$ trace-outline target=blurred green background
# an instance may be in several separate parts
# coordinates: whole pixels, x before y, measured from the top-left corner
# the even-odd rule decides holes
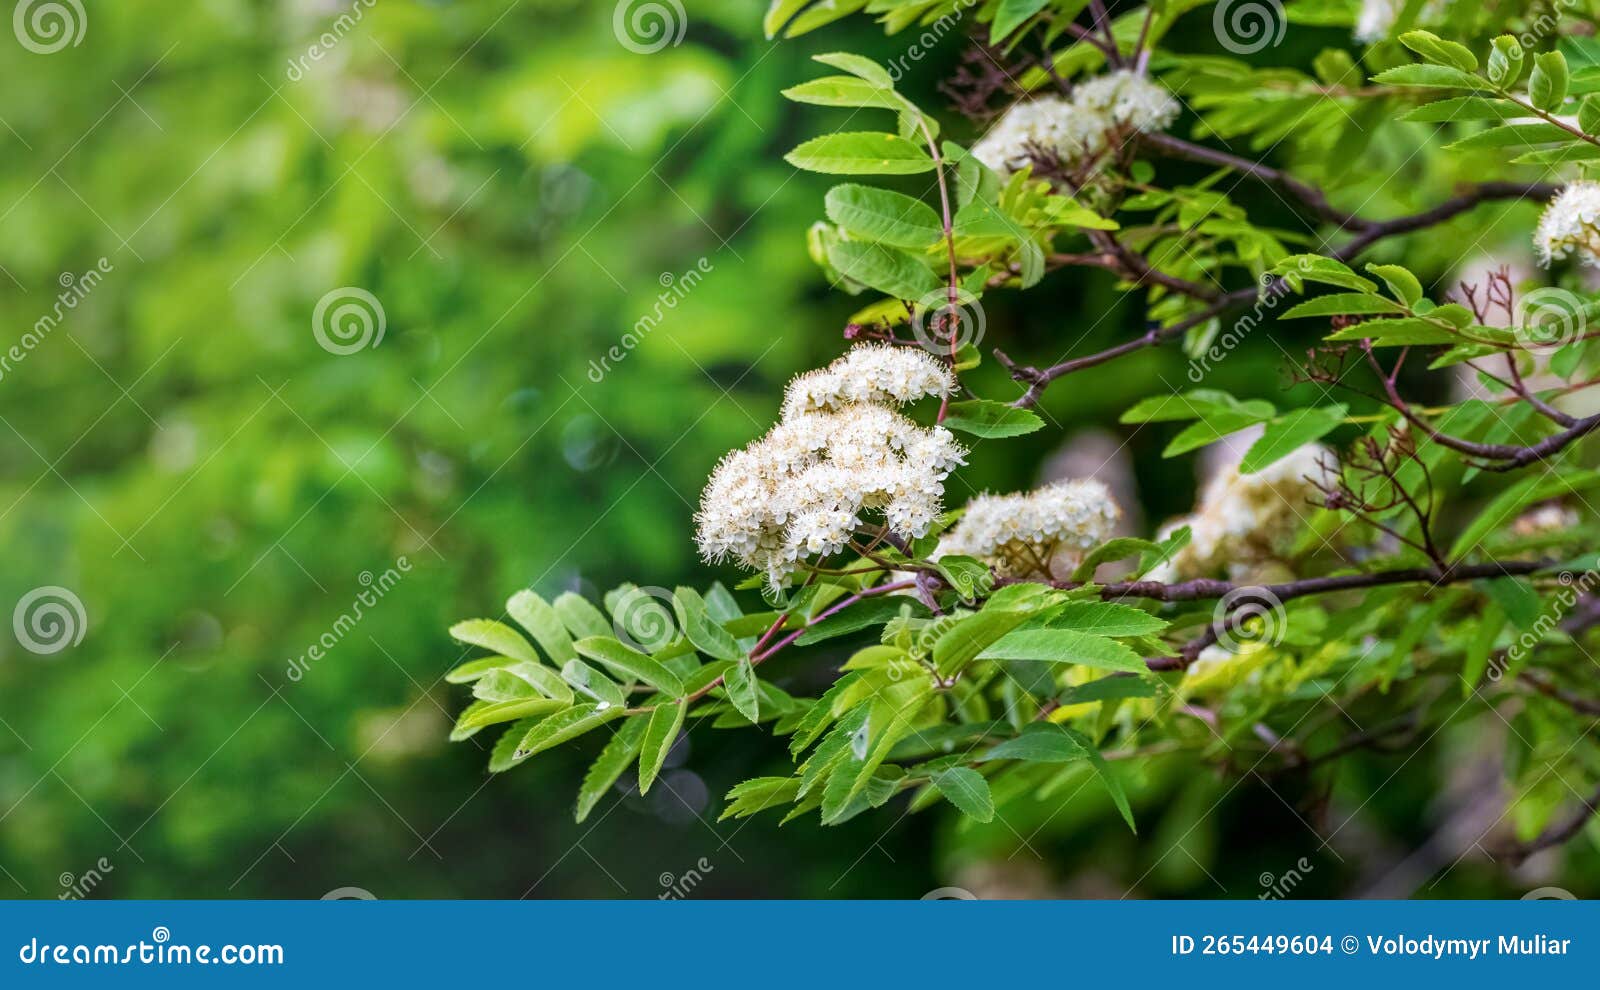
[[[1322,796],[1170,769],[1141,780],[1143,835],[1131,837],[1095,797],[1025,809],[986,830],[893,809],[824,831],[811,822],[714,822],[729,785],[783,765],[783,746],[757,733],[698,733],[656,794],[612,796],[583,827],[570,817],[577,781],[599,742],[564,748],[500,778],[486,775],[486,741],[444,741],[466,692],[439,679],[467,653],[444,634],[456,618],[494,614],[509,593],[707,580],[689,540],[693,507],[711,464],[772,422],[786,377],[835,355],[853,300],[830,290],[806,256],[804,237],[829,183],[786,166],[782,152],[836,120],[781,100],[779,90],[817,73],[809,54],[843,48],[889,58],[907,47],[859,17],[790,43],[762,39],[759,0],[690,1],[683,41],[648,54],[619,43],[610,3],[521,0],[149,0],[90,4],[79,42],[46,54],[0,39],[0,301],[6,346],[61,315],[0,377],[0,599],[9,609],[39,587],[65,587],[83,604],[82,641],[45,656],[0,638],[0,897],[311,897],[355,887],[379,897],[657,897],[697,870],[695,896],[914,897],[948,884],[1000,895],[1256,896],[1292,868],[1300,895],[1356,893],[1379,880],[1438,824],[1430,799],[1458,750],[1431,751],[1391,784],[1392,763],[1354,769],[1359,836],[1375,860],[1330,850],[1302,819]],[[1102,279],[1061,274],[1019,307],[1014,296],[988,305],[990,339],[1024,360],[1049,361],[1138,327],[1138,310]],[[1073,389],[1051,390],[1047,412],[1067,430],[1114,425],[1131,399],[1183,378],[1183,355],[1150,352]],[[333,354],[312,331],[318,302],[346,286],[369,292],[383,312],[382,342]],[[1164,436],[1140,435],[1125,445],[1152,523],[1191,503],[1192,465],[1158,460]],[[1062,435],[1034,445],[986,445],[963,478],[971,488],[1027,485]],[[1251,395],[1276,390],[1277,345],[1259,339],[1217,373],[1215,385]],[[959,32],[935,44],[902,87],[928,105],[962,50]],[[1517,883],[1467,863],[1426,893],[1518,893]],[[795,694],[826,682],[816,658],[772,666]],[[660,322],[603,375],[592,366],[658,306]],[[370,580],[394,568],[399,580],[348,623]],[[1236,193],[1267,221],[1282,212],[1275,197]],[[977,380],[994,395],[1013,394],[1005,377],[986,367]],[[328,655],[297,664],[328,635]]]

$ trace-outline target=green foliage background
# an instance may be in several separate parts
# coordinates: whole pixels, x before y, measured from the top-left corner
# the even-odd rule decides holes
[[[1296,893],[1347,894],[1365,879],[1320,842],[1274,793],[1213,778],[1141,781],[1141,836],[1131,836],[1099,795],[977,830],[940,816],[865,816],[835,830],[767,818],[710,825],[726,787],[782,759],[782,745],[754,732],[696,736],[671,793],[609,800],[586,826],[571,823],[573,786],[599,741],[555,752],[506,777],[488,779],[481,745],[444,742],[463,692],[439,680],[466,652],[443,630],[520,587],[596,592],[623,580],[704,581],[689,539],[691,510],[711,464],[771,422],[786,377],[836,354],[852,300],[827,288],[803,240],[828,181],[794,171],[780,156],[818,126],[778,91],[814,74],[809,54],[842,48],[890,59],[906,47],[859,17],[791,42],[763,40],[758,2],[691,2],[684,43],[647,56],[618,45],[608,3],[381,0],[297,80],[289,69],[346,6],[309,0],[94,4],[82,45],[40,56],[0,37],[0,303],[7,346],[54,306],[62,278],[107,259],[113,270],[0,384],[0,601],[8,607],[38,585],[67,586],[83,601],[89,625],[80,645],[44,658],[0,638],[0,895],[53,898],[105,859],[95,897],[314,897],[350,885],[383,897],[652,896],[703,859],[712,865],[696,896],[915,896],[968,875],[976,861],[1025,892],[1249,897],[1305,856],[1314,866]],[[1106,281],[1065,272],[1021,307],[998,298],[988,324],[1018,359],[1045,360],[1126,334],[1137,318]],[[1356,761],[1343,785],[1368,841],[1409,847],[1427,835],[1428,804],[1464,740],[1439,739],[1392,781],[1395,760]],[[1056,423],[1110,427],[1133,400],[1183,375],[1182,354],[1150,352],[1046,401]],[[339,286],[365,287],[382,302],[388,326],[380,347],[331,356],[310,332],[317,300]],[[1130,442],[1152,520],[1186,508],[1194,490],[1188,462],[1159,460],[1163,438],[1147,431]],[[1028,484],[1054,440],[984,449],[964,476],[974,487]],[[702,257],[711,273],[597,384],[590,369]],[[1263,335],[1227,361],[1213,383],[1241,395],[1274,393],[1278,346]],[[290,668],[400,556],[411,571],[297,680]],[[904,90],[933,108],[933,83],[955,65],[961,39],[948,37],[912,68]],[[1520,893],[1507,878],[1469,865],[1447,874],[1429,895]],[[819,672],[774,663],[778,683],[815,691]],[[1318,29],[1297,29],[1275,58],[1320,48]],[[1272,222],[1271,195],[1240,188],[1258,222]]]

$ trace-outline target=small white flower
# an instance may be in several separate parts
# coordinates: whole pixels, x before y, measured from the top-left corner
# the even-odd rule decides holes
[[[1021,169],[1039,149],[1053,153],[1070,167],[1092,159],[1108,148],[1109,136],[1119,128],[1142,132],[1165,130],[1177,116],[1181,107],[1164,87],[1130,70],[1120,70],[1084,81],[1075,88],[1070,98],[1047,96],[1014,104],[972,149],[972,154],[1002,176]]]
[[[1533,240],[1542,264],[1547,266],[1552,262],[1576,254],[1588,265],[1600,267],[1600,183],[1589,181],[1576,181],[1565,187],[1551,202],[1541,217]]]
[[[708,561],[731,559],[766,576],[772,587],[783,587],[802,561],[843,552],[868,513],[879,513],[891,531],[907,539],[925,535],[942,510],[943,481],[964,460],[965,450],[944,427],[922,427],[892,407],[927,395],[950,395],[957,383],[947,367],[921,350],[872,344],[858,346],[825,369],[798,376],[787,389],[782,422],[742,450],[731,453],[713,470],[696,517],[698,547]]]
[[[1331,451],[1319,444],[1307,444],[1255,474],[1241,475],[1236,463],[1221,470],[1205,488],[1193,515],[1166,526],[1166,534],[1185,524],[1191,528],[1191,540],[1158,572],[1148,576],[1153,580],[1170,580],[1212,576],[1223,571],[1246,579],[1281,557],[1313,508],[1307,503],[1320,495],[1312,481],[1320,476],[1322,463],[1331,457]]]
[[[986,563],[997,576],[1042,579],[1065,578],[1082,558],[1083,553],[1108,539],[1121,512],[1105,485],[1095,480],[1057,482],[1031,492],[1000,495],[982,494],[970,500],[961,521],[946,534],[940,544],[939,555],[954,554],[972,556]]]

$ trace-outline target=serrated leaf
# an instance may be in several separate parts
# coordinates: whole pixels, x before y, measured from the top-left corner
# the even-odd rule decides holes
[[[1018,27],[1045,7],[1049,0],[1000,0],[991,25],[989,43],[998,46]]]
[[[574,738],[626,713],[623,709],[616,707],[600,708],[587,704],[572,707],[555,712],[540,720],[519,743],[516,754],[519,759],[524,759]]]
[[[626,698],[619,686],[606,675],[578,659],[573,659],[563,665],[561,676],[576,692],[592,699],[598,704],[620,708],[626,707]]]
[[[1014,660],[1033,660],[1054,663],[1071,663],[1106,670],[1144,674],[1147,668],[1142,658],[1127,646],[1106,637],[1063,628],[1048,627],[1016,630],[1008,633],[983,651],[979,659]]]
[[[991,822],[995,813],[994,803],[988,782],[983,776],[970,768],[954,767],[931,773],[930,780],[933,786],[952,804],[965,815],[980,822]]]
[[[1476,91],[1489,89],[1488,83],[1474,75],[1452,66],[1428,64],[1411,64],[1388,69],[1373,77],[1374,81],[1386,85],[1432,88],[1463,89]]]
[[[919,300],[938,290],[941,284],[937,276],[918,258],[902,249],[880,244],[856,241],[842,241],[828,246],[828,260],[840,273],[871,288],[899,299]]]
[[[1478,149],[1509,147],[1520,149],[1553,142],[1570,142],[1577,139],[1568,131],[1554,124],[1540,121],[1506,124],[1490,128],[1457,140],[1444,146],[1444,150],[1454,152]]]
[[[658,704],[651,713],[641,747],[639,759],[639,786],[641,794],[647,793],[663,765],[666,758],[682,727],[687,707],[687,700],[671,703]]]
[[[742,783],[730,789],[725,798],[728,803],[719,817],[719,821],[732,817],[747,817],[764,810],[790,803],[795,800],[800,782],[794,777],[759,777]]]
[[[613,632],[612,624],[596,606],[580,595],[570,592],[558,596],[551,606],[574,639],[589,636],[607,635]]]
[[[674,613],[685,636],[697,649],[718,660],[736,660],[745,654],[731,634],[711,618],[705,601],[695,589],[685,586],[679,586],[674,591],[673,599]]]
[[[1160,549],[1157,543],[1144,539],[1131,537],[1116,537],[1097,547],[1087,555],[1074,571],[1072,579],[1076,581],[1086,581],[1092,578],[1099,565],[1105,562],[1124,559],[1131,556]]]
[[[1048,620],[1049,628],[1061,628],[1104,637],[1141,636],[1158,634],[1168,626],[1168,622],[1139,608],[1115,602],[1070,602]]]
[[[889,71],[878,63],[867,57],[847,52],[832,52],[813,55],[813,60],[849,73],[862,79],[886,88],[893,88],[895,82]]]
[[[455,623],[448,632],[451,636],[461,642],[477,646],[513,660],[538,663],[540,657],[530,644],[512,628],[498,621],[486,619],[470,619]]]
[[[581,825],[601,798],[611,787],[631,763],[640,750],[648,721],[642,718],[631,718],[614,734],[586,773],[579,790],[575,818]]]
[[[983,756],[983,760],[1014,759],[1030,762],[1069,762],[1088,758],[1092,746],[1085,745],[1081,736],[1059,725],[1046,722],[1039,722],[1026,725],[1018,735],[995,746]]]
[[[1394,296],[1408,306],[1416,306],[1422,298],[1423,292],[1421,284],[1414,274],[1402,266],[1390,264],[1367,264],[1367,271],[1381,278]]]
[[[1283,313],[1281,318],[1324,317],[1338,315],[1360,314],[1403,313],[1402,308],[1394,301],[1380,296],[1361,293],[1335,293],[1309,299],[1296,305]]]
[[[1536,56],[1528,86],[1529,102],[1539,109],[1549,112],[1558,109],[1566,98],[1569,82],[1569,69],[1564,56],[1558,51],[1549,51]]]
[[[1376,284],[1361,276],[1339,261],[1319,255],[1302,254],[1287,257],[1278,262],[1272,269],[1275,274],[1323,283],[1370,293],[1376,289]]]
[[[1401,115],[1400,120],[1437,123],[1461,121],[1486,121],[1503,122],[1512,120],[1526,113],[1508,101],[1490,97],[1472,96],[1446,98],[1416,107]]]
[[[683,692],[683,680],[660,662],[627,646],[611,636],[591,636],[576,641],[574,646],[578,653],[602,664],[620,678],[642,681],[671,697],[680,697]]]
[[[976,399],[950,403],[942,424],[947,428],[964,432],[983,438],[992,439],[1024,435],[1042,428],[1044,424],[1042,419],[1030,410],[991,400]]]
[[[530,590],[522,590],[511,596],[506,603],[506,609],[511,618],[529,632],[552,664],[559,665],[576,656],[572,646],[572,640],[555,609],[540,596]]]
[[[893,90],[853,76],[836,75],[811,80],[783,90],[782,95],[791,101],[813,105],[862,108],[877,108],[899,110],[905,106],[904,101]]]
[[[1468,48],[1458,43],[1446,40],[1428,31],[1415,30],[1400,34],[1399,41],[1414,52],[1431,62],[1451,66],[1467,72],[1475,71],[1478,65],[1477,59]]]
[[[752,723],[759,722],[759,693],[752,662],[748,657],[741,657],[728,670],[724,676],[724,691],[728,700],[738,712]]]
[[[1297,410],[1287,413],[1267,424],[1263,433],[1247,451],[1239,466],[1239,473],[1245,475],[1252,474],[1272,464],[1304,445],[1319,439],[1340,425],[1348,413],[1348,407],[1342,404],[1335,404],[1330,406]]]
[[[1452,344],[1460,342],[1461,336],[1428,320],[1417,318],[1397,318],[1393,319],[1374,319],[1351,325],[1328,335],[1325,339],[1331,341],[1342,341],[1372,339],[1374,346],[1394,346]]]
[[[825,198],[825,209],[829,219],[855,237],[903,248],[927,248],[942,238],[942,222],[933,209],[921,200],[899,193],[858,184],[841,184],[829,190]]]
[[[555,699],[536,698],[516,701],[498,702],[487,702],[471,706],[463,712],[456,725],[457,730],[469,730],[558,710],[566,707],[563,703]]]
[[[845,132],[821,136],[805,142],[785,156],[786,161],[798,168],[829,174],[868,175],[914,174],[930,171],[934,166],[933,160],[922,146],[897,135],[883,132]]]

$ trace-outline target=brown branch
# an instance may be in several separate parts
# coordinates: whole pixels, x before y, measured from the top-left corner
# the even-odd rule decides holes
[[[1563,844],[1578,834],[1600,808],[1600,786],[1582,801],[1582,805],[1565,818],[1553,824],[1535,838],[1526,842],[1510,842],[1501,847],[1501,853],[1518,865],[1537,852]]]

